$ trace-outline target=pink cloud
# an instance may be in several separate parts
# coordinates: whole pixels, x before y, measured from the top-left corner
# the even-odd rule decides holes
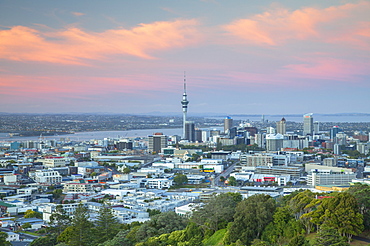
[[[221,74],[216,74],[212,80],[212,85],[220,87],[224,86],[226,81],[229,88],[244,88],[249,91],[259,90],[261,89],[267,92],[271,89],[281,88],[290,89],[301,89],[302,86],[307,87],[307,81],[310,80],[310,88],[322,88],[326,85],[343,84],[358,87],[369,87],[369,85],[365,79],[361,79],[361,77],[369,75],[368,67],[370,67],[370,63],[323,57],[319,53],[311,56],[308,58],[299,58],[299,63],[286,65],[279,69],[271,69],[262,73],[258,73],[237,71],[231,71]],[[210,85],[199,83],[198,87],[202,86],[206,88]]]
[[[274,46],[283,44],[291,40],[305,40],[309,39],[321,42],[334,42],[349,41],[343,38],[351,35],[351,42],[358,40],[361,35],[367,37],[368,22],[363,21],[368,19],[368,15],[370,11],[370,2],[363,1],[356,4],[347,4],[339,6],[334,6],[323,9],[308,7],[292,11],[282,8],[275,8],[258,15],[251,16],[250,18],[237,20],[223,27],[229,34],[239,38],[245,42],[260,45],[265,45]],[[367,28],[361,29],[361,28],[367,22]],[[366,35],[363,35],[364,31]]]
[[[79,12],[72,12],[72,15],[78,16],[82,16],[86,14]]]
[[[82,76],[78,77],[66,76],[31,76],[9,75],[3,75],[0,81],[0,90],[2,94],[17,96],[35,97],[39,96],[52,98],[67,97],[91,97],[97,95],[105,95],[115,93],[122,93],[122,95],[132,94],[143,95],[147,95],[157,90],[165,91],[172,90],[166,87],[166,83],[162,83],[167,79],[154,75],[140,75],[120,77],[96,77]]]
[[[17,26],[7,30],[0,31],[0,59],[6,59],[20,61],[32,61],[47,62],[69,64],[85,64],[85,59],[101,59],[113,55],[132,56],[147,59],[155,59],[151,54],[157,51],[174,49],[196,44],[203,37],[197,29],[198,24],[196,20],[177,20],[170,22],[156,22],[148,24],[143,24],[131,29],[121,29],[109,30],[99,33],[85,31],[75,27],[67,28],[66,30],[51,32],[43,32],[30,28],[22,26]]]
[[[314,58],[309,58],[301,59],[301,64],[292,64],[284,66],[284,70],[280,70],[282,76],[283,75],[289,77],[302,78],[323,79],[341,81],[347,81],[353,83],[356,81],[359,82],[358,77],[369,74],[368,68],[370,65],[370,63],[358,62],[344,60],[324,57],[316,57]]]

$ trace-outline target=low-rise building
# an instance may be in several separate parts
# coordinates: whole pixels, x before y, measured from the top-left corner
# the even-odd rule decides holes
[[[30,195],[36,192],[37,192],[38,189],[35,187],[26,187],[28,188],[23,188],[17,189],[17,194],[21,195],[23,194]]]
[[[12,232],[5,232],[8,234],[8,238],[7,236],[6,241],[10,242],[15,241],[19,241],[19,234]]]
[[[59,173],[59,172],[49,169],[45,170],[36,170],[36,172],[34,174],[34,178],[35,182],[42,184],[47,184],[49,185],[54,184],[58,184],[62,182],[62,177]]]
[[[188,184],[201,184],[206,177],[203,175],[186,175],[188,179]]]
[[[44,159],[38,160],[41,161],[46,168],[49,168],[62,167],[66,166],[67,162],[66,158],[62,157],[47,157]]]
[[[273,157],[272,155],[260,154],[256,154],[252,155],[248,154],[242,154],[240,157],[240,161],[242,168],[243,166],[248,167],[267,166],[272,166],[273,164]]]
[[[94,191],[91,183],[85,183],[73,182],[63,183],[63,193],[90,193]]]
[[[173,180],[165,179],[147,179],[147,181],[146,186],[151,189],[167,189],[171,187],[173,183]]]
[[[283,195],[283,188],[279,187],[271,187],[253,186],[247,186],[240,188],[240,192],[244,198],[248,198],[250,196],[258,194],[264,194],[269,195],[272,197],[278,197]]]
[[[326,172],[314,171],[308,174],[308,178],[307,183],[308,185],[313,187],[323,185],[349,185],[349,183],[353,181],[352,180],[356,178],[356,174],[352,172],[341,172],[335,173],[329,170],[326,170]]]
[[[121,223],[130,223],[134,221],[138,221],[143,222],[150,219],[149,217],[149,213],[144,211],[137,210],[124,208],[122,207],[112,207],[112,211],[113,213],[118,219]]]
[[[178,207],[175,208],[175,213],[180,216],[183,217],[189,218],[191,217],[196,205],[197,204],[191,203]]]
[[[256,167],[255,172],[257,174],[263,174],[282,175],[290,175],[290,177],[294,178],[298,178],[303,175],[303,171],[304,169],[300,167],[287,166],[279,167],[271,166],[273,167],[265,166],[258,166],[260,167]]]
[[[0,209],[1,215],[7,214],[10,215],[17,215],[18,213],[18,209],[16,205],[8,203],[1,201],[0,202]]]
[[[3,174],[3,178],[5,185],[15,185],[19,184],[21,176],[22,175],[10,173],[5,173],[7,174]]]

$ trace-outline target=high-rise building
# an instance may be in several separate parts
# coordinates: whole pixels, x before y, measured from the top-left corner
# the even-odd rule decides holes
[[[306,135],[311,135],[312,137],[313,133],[313,119],[312,115],[314,114],[310,113],[309,114],[305,114],[303,117],[303,134]]]
[[[159,153],[161,152],[162,148],[166,148],[167,146],[167,136],[163,135],[163,133],[155,133],[147,138],[149,138],[149,144],[148,149],[150,153],[154,152]]]
[[[276,134],[276,129],[272,127],[266,127],[266,134]]]
[[[206,130],[202,130],[202,142],[208,142],[210,137],[210,131]]]
[[[195,141],[198,142],[202,142],[202,130],[198,129],[195,129]]]
[[[224,120],[224,133],[230,132],[229,131],[233,126],[233,119],[231,117],[227,116]]]
[[[257,147],[264,148],[265,148],[266,144],[266,134],[262,133],[259,133],[255,134],[255,143],[259,146]]]
[[[333,140],[336,136],[337,132],[338,133],[343,131],[337,126],[333,126],[330,130],[330,139]]]
[[[115,144],[117,149],[119,150],[123,150],[127,149],[128,150],[132,150],[133,148],[133,141],[128,139],[123,139],[119,141]]]
[[[266,135],[266,150],[269,151],[280,151],[283,146],[283,142],[284,138],[283,135],[279,134],[270,134]]]
[[[286,121],[284,117],[280,120],[282,121],[278,121],[276,124],[276,133],[284,135],[285,133],[286,135]]]
[[[183,139],[187,139],[185,137],[185,126],[187,118],[187,109],[189,102],[187,99],[186,88],[186,78],[184,74],[184,89],[183,98],[181,102],[183,111]]]
[[[319,134],[319,123],[320,122],[316,121],[314,123],[314,134]]]
[[[189,141],[190,142],[194,142],[196,141],[195,128],[195,123],[192,121],[186,121],[185,124],[185,135],[184,139]]]
[[[233,127],[229,129],[228,134],[230,139],[232,139],[236,137],[237,135],[237,127]]]

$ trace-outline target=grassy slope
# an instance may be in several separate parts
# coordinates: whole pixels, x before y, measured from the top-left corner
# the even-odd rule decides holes
[[[228,229],[222,229],[217,231],[211,236],[211,237],[203,241],[203,245],[206,246],[223,246],[222,241],[223,238],[227,230]]]

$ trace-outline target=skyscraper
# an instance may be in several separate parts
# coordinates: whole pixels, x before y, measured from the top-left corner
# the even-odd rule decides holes
[[[192,121],[186,121],[185,124],[185,135],[184,139],[188,140],[190,142],[194,142],[196,141],[195,138],[196,137],[195,132],[195,123]]]
[[[333,126],[330,130],[330,139],[333,140],[334,140],[334,137],[335,139],[337,133],[342,132],[342,128],[341,130],[338,126]]]
[[[227,133],[233,126],[233,119],[231,117],[227,116],[224,120],[224,132]]]
[[[320,125],[318,121],[316,121],[312,124],[314,124],[314,134],[319,134],[319,125]]]
[[[189,102],[187,99],[186,88],[186,78],[184,73],[184,89],[183,98],[181,102],[183,111],[183,139],[186,139],[186,135],[185,126],[187,118],[187,109]]]
[[[312,113],[308,113],[303,116],[303,134],[306,135],[311,135],[312,137],[313,133],[313,119],[312,115],[313,115]]]
[[[167,136],[163,135],[163,133],[154,133],[154,134],[148,137],[149,141],[149,144],[148,149],[150,153],[157,152],[155,153],[160,153],[162,149],[163,148],[167,147]]]
[[[276,131],[278,134],[282,134],[282,135],[286,134],[286,121],[284,117],[280,120],[282,121],[278,121],[276,124]]]

